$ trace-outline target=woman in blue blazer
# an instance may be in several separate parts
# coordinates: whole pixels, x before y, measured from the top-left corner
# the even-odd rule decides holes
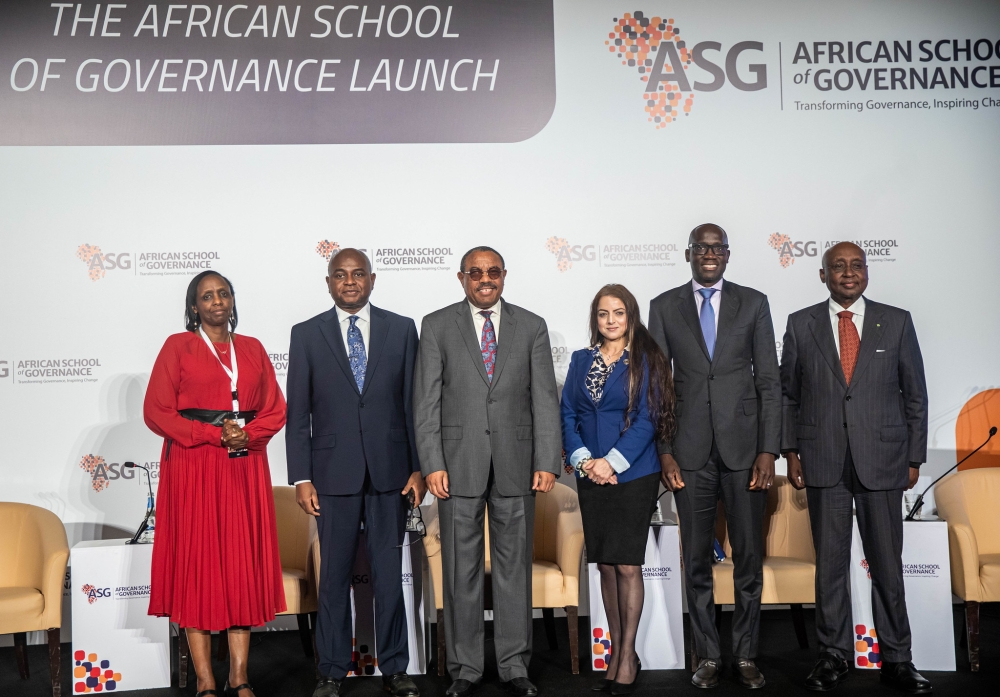
[[[621,284],[604,285],[592,302],[590,317],[591,347],[573,352],[561,400],[563,442],[568,461],[576,470],[588,561],[599,565],[602,593],[610,630],[612,649],[607,669],[607,679],[593,689],[620,695],[632,692],[641,666],[634,647],[644,599],[642,569],[649,524],[655,508],[660,479],[660,468],[655,442],[671,436],[674,426],[674,393],[669,364],[641,320],[635,297]]]

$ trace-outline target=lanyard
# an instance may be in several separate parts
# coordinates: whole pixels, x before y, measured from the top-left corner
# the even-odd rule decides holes
[[[212,353],[217,359],[220,365],[229,377],[231,382],[231,389],[233,412],[240,412],[237,389],[238,373],[238,366],[235,348],[235,343],[231,333],[230,338],[232,370],[225,365],[221,360],[213,344],[199,328],[199,334],[202,338]]]

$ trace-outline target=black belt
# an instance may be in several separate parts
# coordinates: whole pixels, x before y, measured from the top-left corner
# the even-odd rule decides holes
[[[222,426],[225,420],[233,420],[244,419],[245,423],[249,423],[256,417],[256,410],[249,410],[236,412],[232,411],[199,409],[184,409],[179,411],[179,415],[189,420],[198,421],[215,426]]]

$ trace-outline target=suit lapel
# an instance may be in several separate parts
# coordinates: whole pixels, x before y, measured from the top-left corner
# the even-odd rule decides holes
[[[870,362],[880,342],[882,334],[883,314],[877,304],[866,300],[866,305],[862,328],[862,334],[857,364],[851,382],[852,387],[857,384],[858,379]]]
[[[458,304],[456,311],[456,321],[459,331],[480,374],[484,382],[489,386],[489,380],[483,360],[481,347],[479,342],[475,341],[474,337],[476,333],[475,325],[472,318],[472,310],[468,301],[466,300]]]
[[[709,356],[707,348],[701,328],[692,286],[690,282],[683,287],[678,300],[678,310],[696,339],[707,360],[712,360]]]
[[[622,379],[622,376],[628,373],[628,368],[623,359],[619,359],[606,381],[603,390],[601,402],[603,404],[606,397],[610,394],[613,386]],[[586,391],[589,397],[589,390]]]
[[[835,344],[828,308],[828,303],[824,303],[816,308],[809,326],[822,355],[841,384],[846,388],[847,385],[842,366]]]
[[[328,344],[337,362],[352,386],[357,391],[356,381],[352,372],[343,339],[337,314],[336,309],[331,309],[325,319],[319,324],[320,330]]]
[[[501,315],[500,322],[504,332],[505,341],[498,341],[497,355],[491,387],[497,383],[506,361],[512,349],[517,325],[516,317],[510,305],[501,300]]]
[[[389,321],[384,311],[373,306],[370,306],[369,344],[367,354],[366,368],[362,394],[366,391],[370,383],[370,378],[373,374],[377,365],[387,338]]]
[[[737,286],[724,281],[720,297],[720,314],[717,326],[716,339],[712,361],[721,354],[722,349],[732,329],[741,303],[738,295]]]

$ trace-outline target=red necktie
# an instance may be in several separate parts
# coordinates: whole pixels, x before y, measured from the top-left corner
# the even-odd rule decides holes
[[[856,366],[860,344],[860,339],[857,328],[852,319],[854,313],[847,311],[837,313],[839,320],[838,331],[839,329],[840,357],[845,378],[849,386]]]

